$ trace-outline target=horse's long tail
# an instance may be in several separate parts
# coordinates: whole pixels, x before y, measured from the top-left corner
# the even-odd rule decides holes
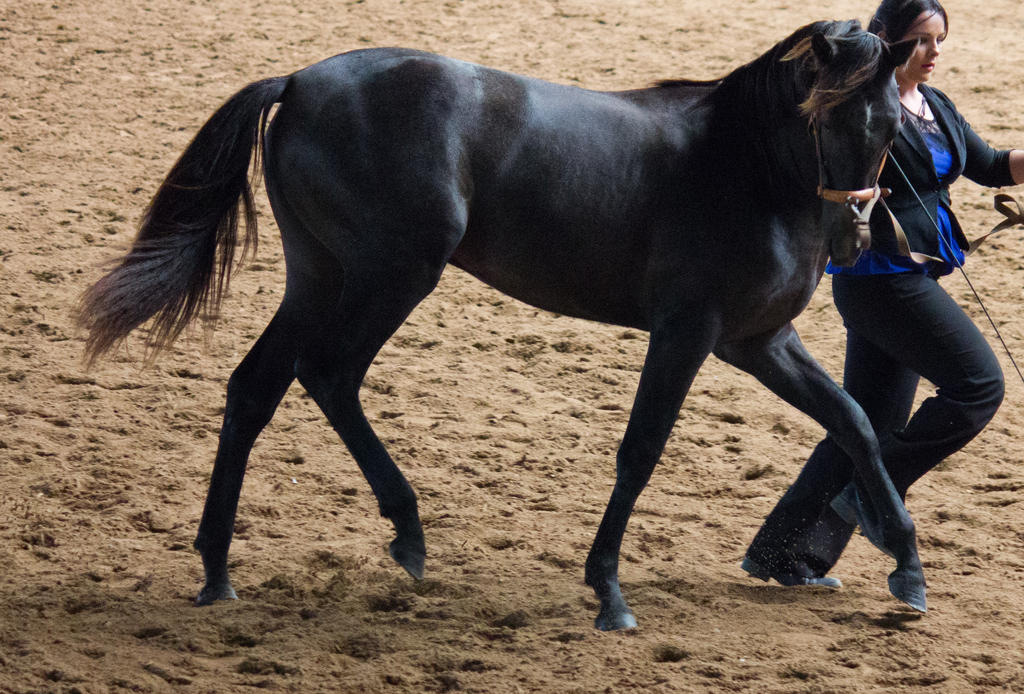
[[[171,344],[194,318],[214,319],[229,280],[239,240],[239,213],[244,212],[245,233],[241,241],[243,260],[257,245],[257,223],[252,190],[260,178],[263,135],[272,106],[281,100],[288,77],[276,77],[252,83],[230,98],[202,127],[166,177],[148,206],[131,249],[110,272],[84,293],[78,308],[78,323],[89,331],[85,351],[89,363],[122,341],[133,330],[154,317],[145,345],[151,356]]]

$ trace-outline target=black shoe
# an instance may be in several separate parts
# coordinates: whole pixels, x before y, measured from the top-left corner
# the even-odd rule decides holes
[[[773,578],[783,586],[816,585],[837,589],[843,587],[840,579],[832,576],[810,577],[791,577],[781,578],[773,576],[762,566],[748,557],[744,557],[739,567],[754,577],[766,582]]]

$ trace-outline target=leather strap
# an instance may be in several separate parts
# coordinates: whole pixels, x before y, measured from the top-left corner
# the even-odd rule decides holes
[[[883,200],[881,204],[889,216],[892,223],[898,251],[903,256],[908,257],[917,263],[921,264],[932,261],[944,262],[943,259],[914,251],[910,247],[905,233],[902,226],[893,213]]]
[[[820,135],[815,124],[814,131],[819,174],[819,182],[817,190],[818,198],[840,204],[856,205],[856,203],[866,203],[880,197],[884,197],[890,194],[892,190],[880,188],[877,183],[888,157],[889,148],[884,152],[876,177],[876,183],[873,187],[857,190],[839,190],[826,188],[824,184],[824,167],[821,152]]]
[[[998,193],[994,199],[994,208],[1007,218],[998,224],[988,233],[970,242],[966,255],[970,255],[990,237],[996,233],[1019,225],[1024,227],[1024,206],[1014,197],[1005,193]],[[934,261],[944,262],[943,259],[911,250],[904,231],[893,213],[882,200],[882,205],[889,215],[893,226],[899,253],[919,263]],[[1010,206],[1010,202],[1017,208],[1015,212]]]
[[[861,203],[870,201],[874,197],[879,189],[877,185],[876,187],[853,191],[828,189],[820,187],[818,191],[819,198],[836,203],[843,204],[853,200]]]
[[[971,242],[967,254],[971,254],[991,236],[996,233],[1018,225],[1024,226],[1024,208],[1016,198],[1006,193],[998,193],[994,199],[994,208],[1006,217],[1003,221],[996,225],[990,232]],[[1017,208],[1015,212],[1010,206],[1010,202]]]

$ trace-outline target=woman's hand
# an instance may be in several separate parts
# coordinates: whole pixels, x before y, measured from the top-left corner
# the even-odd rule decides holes
[[[1024,183],[1024,150],[1012,150],[1010,154],[1009,164],[1012,177],[1016,184],[1020,184]]]

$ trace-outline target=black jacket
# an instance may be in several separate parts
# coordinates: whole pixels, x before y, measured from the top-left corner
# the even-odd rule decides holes
[[[1014,185],[1009,165],[1009,150],[994,150],[979,137],[945,94],[922,84],[921,89],[938,123],[948,139],[953,159],[952,168],[943,183],[938,180],[931,155],[924,138],[912,125],[905,123],[893,143],[891,156],[883,169],[879,182],[881,186],[893,190],[886,202],[902,226],[912,250],[939,257],[939,243],[935,227],[905,182],[893,160],[897,161],[933,217],[939,204],[949,212],[954,237],[964,250],[969,244],[950,206],[949,184],[962,175],[984,186],[998,187]],[[895,238],[889,216],[877,205],[871,215],[872,251],[898,256]]]

